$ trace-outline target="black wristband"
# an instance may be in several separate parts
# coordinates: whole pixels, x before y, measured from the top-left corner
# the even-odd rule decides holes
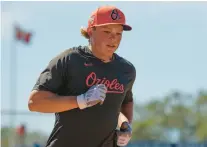
[[[130,131],[131,133],[132,129],[131,125],[127,122],[125,122],[127,121],[123,122],[120,128],[120,131],[125,132],[126,132]]]

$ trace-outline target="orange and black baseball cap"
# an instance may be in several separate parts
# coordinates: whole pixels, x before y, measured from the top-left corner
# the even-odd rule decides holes
[[[129,31],[132,30],[132,27],[126,24],[126,21],[124,13],[119,9],[113,6],[108,6],[102,6],[97,9],[93,12],[92,13],[88,21],[87,32],[90,33],[92,27],[107,25],[112,24],[119,24],[123,26],[123,30],[125,31]]]

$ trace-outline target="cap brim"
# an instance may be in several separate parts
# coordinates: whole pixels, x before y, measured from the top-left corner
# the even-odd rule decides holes
[[[131,31],[132,29],[132,27],[128,25],[123,25],[123,30],[126,31]]]
[[[128,25],[120,23],[104,23],[106,24],[94,25],[95,26],[103,26],[113,24],[119,24],[123,26],[123,30],[126,31],[131,31],[132,29],[132,27]]]

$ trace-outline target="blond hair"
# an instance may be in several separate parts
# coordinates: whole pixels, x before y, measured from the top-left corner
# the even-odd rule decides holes
[[[88,33],[86,28],[82,27],[81,27],[80,31],[82,36],[89,40],[90,40],[90,35]],[[93,32],[95,29],[96,31],[96,27],[92,27]]]
[[[86,38],[86,39],[90,39],[90,37],[86,29],[82,27],[81,27],[80,31],[82,36]]]

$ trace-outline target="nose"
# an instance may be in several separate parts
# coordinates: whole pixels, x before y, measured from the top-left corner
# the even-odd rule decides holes
[[[116,36],[116,34],[112,33],[111,32],[109,39],[111,40],[115,40]]]

